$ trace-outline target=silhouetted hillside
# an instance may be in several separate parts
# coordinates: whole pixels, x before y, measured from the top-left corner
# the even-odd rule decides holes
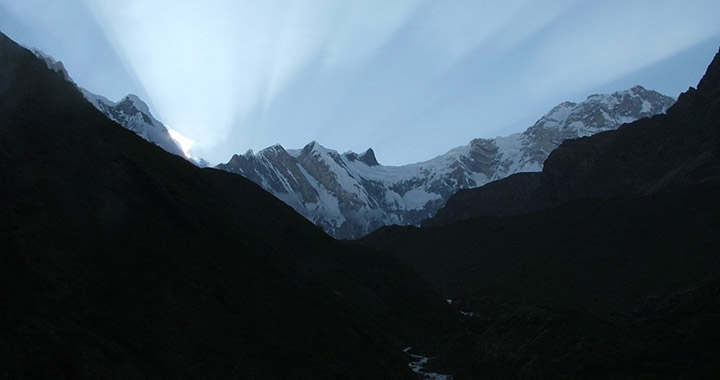
[[[476,325],[457,337],[442,358],[458,367],[456,379],[609,379],[699,379],[720,377],[720,197],[719,152],[720,142],[720,53],[696,89],[684,93],[666,115],[652,117],[588,138],[566,142],[550,155],[541,174],[518,174],[483,187],[458,193],[434,221],[435,227],[412,228],[400,227],[383,228],[359,242],[382,250],[411,266],[459,310],[473,314],[467,319]]]
[[[33,54],[0,35],[0,261],[0,379],[42,378],[65,379],[98,378],[245,378],[249,379],[388,378],[414,378],[401,349],[409,345],[430,345],[453,321],[454,314],[415,274],[388,257],[338,243],[268,193],[242,177],[213,169],[201,170],[181,158],[165,152],[105,118],[59,73],[50,71]]]

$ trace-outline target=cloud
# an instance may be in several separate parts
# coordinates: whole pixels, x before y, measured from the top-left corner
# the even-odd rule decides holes
[[[268,108],[276,95],[309,62],[324,54],[327,66],[346,65],[373,54],[412,11],[416,2],[395,2],[382,8],[363,2],[343,4],[332,1],[290,1],[274,0],[259,2],[218,1],[196,2],[125,0],[89,1],[85,2],[106,27],[106,33],[133,68],[150,95],[159,115],[171,126],[206,147],[214,145],[226,138],[236,121],[242,120],[258,106]]]
[[[720,25],[713,18],[720,13],[720,3],[697,1],[682,2],[672,1],[637,1],[629,2],[611,1],[584,6],[562,20],[544,35],[539,37],[525,72],[524,79],[535,81],[531,89],[537,94],[559,88],[576,89],[605,83],[669,57],[707,38],[720,32]]]

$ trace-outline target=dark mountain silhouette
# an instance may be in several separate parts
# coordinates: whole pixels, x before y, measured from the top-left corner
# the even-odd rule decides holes
[[[337,242],[268,193],[243,177],[213,169],[199,169],[180,157],[169,154],[109,120],[86,101],[76,87],[33,55],[0,33],[0,251],[0,379],[160,378],[331,379],[414,378],[402,349],[406,346],[430,346],[454,324],[455,314],[415,273],[383,255]]]
[[[516,215],[553,206],[566,201],[624,194],[653,194],[666,189],[697,183],[720,177],[720,122],[717,117],[720,82],[720,63],[716,57],[709,67],[697,90],[692,89],[682,94],[666,114],[645,118],[612,131],[601,132],[593,136],[565,141],[551,153],[545,162],[541,175],[524,173],[474,189],[462,190],[452,196],[435,217],[423,222],[426,226],[439,225],[473,217],[495,215]],[[511,203],[502,195],[507,192],[513,195]]]
[[[668,379],[720,378],[720,181],[717,156],[720,115],[720,57],[716,57],[697,89],[683,94],[666,116],[655,116],[591,138],[569,141],[550,155],[541,174],[517,174],[474,191],[459,193],[431,228],[386,227],[353,245],[333,240],[280,201],[242,177],[214,169],[200,169],[121,128],[88,103],[73,83],[0,33],[0,302],[0,378],[81,378],[415,379],[402,348],[413,346],[436,358],[433,370],[454,374],[456,379]]]
[[[454,338],[454,342],[441,358],[458,367],[456,379],[539,379],[562,378],[585,379],[690,379],[720,377],[720,214],[720,169],[718,158],[720,143],[720,52],[711,64],[698,87],[683,94],[667,114],[640,120],[613,131],[563,143],[547,160],[541,174],[518,174],[474,190],[461,190],[436,217],[421,228],[385,227],[358,242],[384,250],[414,268],[441,294],[467,315],[475,327]]]

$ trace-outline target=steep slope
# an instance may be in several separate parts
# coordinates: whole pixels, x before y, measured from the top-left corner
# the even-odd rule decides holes
[[[454,316],[413,272],[386,257],[338,243],[268,193],[242,177],[211,169],[199,169],[180,157],[169,154],[113,123],[86,101],[76,87],[29,52],[0,34],[0,198],[0,339],[0,377],[73,379],[94,378],[246,378],[250,379],[387,378],[414,378],[401,348],[427,344],[443,334],[445,326],[454,324]]]
[[[89,101],[109,119],[134,132],[147,141],[154,143],[170,153],[183,157],[184,153],[177,142],[171,137],[166,127],[152,115],[147,105],[137,95],[129,95],[117,102],[113,102],[102,96],[93,93],[83,88],[79,88],[85,97]],[[73,80],[61,62],[37,49],[32,49],[34,54],[45,62],[48,68],[62,74],[66,80],[74,84]]]
[[[456,148],[443,155],[425,162],[397,167],[380,166],[371,148],[363,154],[350,153],[340,154],[313,141],[301,150],[289,151],[278,145],[263,150],[255,154],[251,151],[241,155],[235,155],[229,162],[218,167],[247,177],[289,204],[297,211],[337,238],[358,238],[384,225],[419,225],[421,220],[428,218],[444,205],[449,196],[464,188],[473,188],[518,172],[530,172],[539,171],[548,154],[564,140],[591,135],[603,131],[615,129],[622,124],[663,112],[675,101],[671,98],[637,86],[629,90],[608,95],[591,95],[582,103],[567,102],[557,106],[524,132],[494,139],[475,139],[466,146]]]
[[[386,227],[361,240],[364,244],[382,249],[412,266],[445,297],[477,324],[455,339],[454,347],[444,353],[458,367],[456,379],[554,379],[717,378],[720,374],[717,343],[720,339],[720,228],[718,224],[720,180],[650,196],[575,201],[549,210],[522,216],[472,219],[454,224],[434,228]]]
[[[140,98],[135,95],[129,95],[117,102],[113,102],[104,97],[92,93],[82,88],[81,90],[84,96],[89,101],[109,119],[134,132],[147,141],[151,142],[159,146],[168,152],[182,157],[186,157],[184,153],[177,142],[173,139],[164,125],[153,116],[148,107]]]
[[[713,72],[720,70],[714,60],[697,90],[692,89],[682,94],[666,115],[660,115],[623,126],[617,130],[604,132],[590,137],[566,141],[548,157],[541,174],[522,174],[475,189],[462,190],[448,200],[446,207],[438,212],[435,217],[424,222],[425,226],[441,225],[473,217],[493,215],[514,215],[549,207],[571,200],[625,194],[653,194],[666,189],[720,177],[720,124],[717,119],[717,102]],[[513,201],[498,208],[498,201],[506,193],[513,193]]]
[[[471,191],[462,191],[446,205],[451,217],[433,227],[386,227],[359,241],[364,245],[382,249],[414,268],[444,296],[478,323],[475,328],[456,338],[454,348],[445,354],[460,367],[457,378],[489,379],[606,378],[640,379],[717,378],[720,374],[718,342],[720,338],[720,204],[720,169],[718,151],[720,144],[720,52],[696,89],[685,92],[666,115],[654,116],[593,137],[565,142],[547,159],[543,173],[519,174]],[[518,206],[516,216],[492,216],[462,215],[462,208],[482,207],[488,214],[503,212],[494,202],[510,206],[516,201],[533,208],[545,200],[542,210],[529,213]]]

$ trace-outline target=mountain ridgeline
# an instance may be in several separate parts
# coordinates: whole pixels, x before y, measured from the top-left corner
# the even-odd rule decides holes
[[[456,339],[440,358],[455,365],[456,378],[487,379],[699,379],[720,377],[720,198],[720,52],[696,88],[683,93],[666,114],[650,117],[589,137],[565,141],[547,159],[541,173],[520,173],[475,189],[459,191],[435,217],[421,227],[385,227],[360,240],[360,244],[385,251],[415,269],[434,289],[478,324]]]
[[[298,150],[285,150],[281,145],[274,145],[255,154],[251,151],[233,156],[228,163],[217,165],[221,169],[243,175],[273,194],[334,237],[342,239],[359,238],[385,225],[420,225],[421,221],[434,216],[451,195],[462,189],[474,188],[519,172],[539,172],[551,151],[564,141],[618,128],[622,124],[664,112],[674,102],[673,98],[636,86],[628,90],[606,95],[592,95],[580,103],[565,102],[555,107],[524,132],[493,139],[475,139],[466,146],[456,148],[443,155],[424,162],[396,167],[379,165],[372,148],[361,154],[350,152],[342,154],[313,142]],[[117,103],[81,88],[85,98],[110,119],[173,154],[184,156],[177,142],[172,139],[165,126],[152,115],[147,105],[135,95],[128,95]],[[34,53],[44,60],[50,69],[62,73],[68,81],[73,82],[61,63],[35,49]],[[498,200],[494,203],[500,212],[514,208]]]
[[[547,208],[567,201],[625,194],[649,195],[688,184],[697,183],[715,178],[720,171],[718,156],[720,133],[713,123],[713,90],[713,71],[718,69],[714,63],[698,87],[682,94],[675,105],[665,115],[648,118],[621,127],[615,131],[608,131],[589,137],[565,141],[549,155],[541,173],[523,173],[474,189],[462,190],[450,197],[445,208],[439,211],[435,217],[422,223],[427,226],[440,225],[474,217],[487,216],[514,215]]]
[[[177,142],[173,139],[165,126],[153,116],[148,107],[140,98],[135,95],[129,95],[117,102],[113,102],[102,96],[94,94],[82,88],[81,91],[87,100],[106,116],[111,120],[128,129],[134,132],[147,141],[152,142],[168,152],[185,158],[184,153]]]
[[[152,115],[148,106],[136,95],[128,95],[116,103],[102,96],[95,94],[83,88],[79,88],[85,98],[107,117],[125,128],[134,132],[146,140],[159,146],[168,152],[183,157],[184,153],[177,142],[173,139],[165,126]],[[32,49],[33,53],[39,58],[44,61],[49,69],[62,74],[65,79],[74,84],[73,80],[61,62],[37,49]]]
[[[214,169],[201,169],[182,158],[168,153],[115,123],[87,101],[77,86],[33,54],[0,33],[0,199],[0,375],[0,379],[151,379],[206,378],[287,379],[415,379],[403,347],[431,347],[456,326],[458,317],[416,274],[388,256],[337,242],[279,200],[241,176]],[[117,105],[120,114],[131,115],[138,104],[130,99]]]
[[[637,86],[628,90],[607,95],[592,95],[580,103],[565,102],[554,108],[523,133],[492,139],[475,139],[466,146],[456,148],[445,154],[425,162],[395,167],[379,165],[372,148],[361,154],[351,152],[342,154],[313,142],[298,150],[287,150],[278,144],[256,153],[249,151],[242,155],[235,155],[228,163],[219,165],[218,168],[245,176],[290,205],[298,212],[337,238],[359,238],[385,225],[420,225],[422,220],[433,217],[451,195],[464,188],[474,188],[519,172],[533,172],[540,171],[546,158],[564,140],[593,135],[599,132],[616,129],[623,124],[664,112],[675,102],[673,98]]]
[[[396,167],[380,166],[373,152],[340,154],[313,143],[297,151],[277,146],[231,159],[252,180],[221,170],[197,167],[185,159],[164,151],[149,133],[141,139],[130,124],[157,126],[145,105],[132,96],[115,103],[81,92],[58,62],[34,55],[0,33],[0,234],[0,379],[208,379],[401,379],[440,378],[414,373],[407,363],[424,355],[434,357],[425,370],[450,374],[456,379],[720,379],[720,51],[696,88],[683,93],[669,109],[672,99],[638,88],[610,95],[593,95],[580,104],[562,103],[524,133],[492,140],[478,140],[425,163]],[[422,226],[386,226],[352,243],[334,240],[306,218],[335,231],[336,236],[358,236],[371,230],[361,223],[417,223],[430,206],[439,208],[449,196],[447,204]],[[308,212],[305,218],[279,199]]]

